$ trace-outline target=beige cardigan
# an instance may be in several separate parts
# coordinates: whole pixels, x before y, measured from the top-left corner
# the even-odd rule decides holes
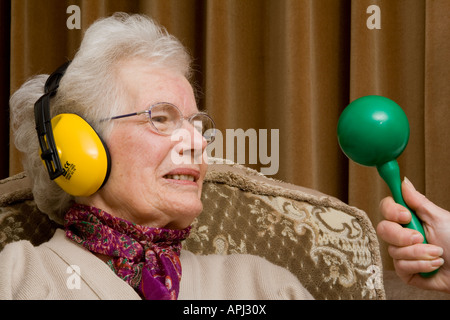
[[[58,229],[51,240],[37,247],[25,240],[7,245],[0,254],[0,300],[7,299],[140,299],[137,293],[114,273],[104,262],[85,249],[65,237],[63,230]],[[199,256],[182,249],[180,257],[182,265],[182,277],[179,300],[192,299],[218,299],[313,299],[308,291],[301,285],[296,277],[285,269],[270,263],[262,258],[249,255],[231,255],[223,256],[217,255]]]

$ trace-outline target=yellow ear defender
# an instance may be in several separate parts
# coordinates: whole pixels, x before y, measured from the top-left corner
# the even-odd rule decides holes
[[[66,192],[74,196],[88,196],[93,194],[105,184],[109,176],[111,164],[109,152],[105,143],[89,123],[76,114],[60,114],[50,119],[50,98],[56,94],[60,81],[70,63],[67,62],[53,73],[45,83],[45,93],[35,104],[34,108],[36,127],[40,145],[41,157],[51,178]]]

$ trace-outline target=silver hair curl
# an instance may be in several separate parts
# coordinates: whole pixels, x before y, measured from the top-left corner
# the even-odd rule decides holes
[[[116,75],[119,62],[134,58],[138,58],[155,67],[172,69],[190,79],[191,75],[191,58],[182,44],[162,27],[146,16],[117,13],[112,16],[98,20],[87,29],[79,49],[61,81],[56,96],[52,99],[50,108],[52,116],[62,113],[75,113],[90,123],[106,142],[114,121],[100,121],[121,113],[127,106],[129,99],[122,84]],[[74,198],[59,188],[55,182],[50,180],[39,154],[39,146],[35,128],[34,111],[34,104],[44,92],[44,85],[49,75],[40,75],[30,78],[10,97],[11,124],[17,149],[23,153],[23,166],[33,183],[33,193],[36,204],[41,211],[46,213],[50,218],[58,223],[63,224],[63,217]]]

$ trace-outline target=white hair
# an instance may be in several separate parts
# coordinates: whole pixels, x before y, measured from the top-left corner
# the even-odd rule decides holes
[[[62,79],[56,95],[51,101],[51,112],[52,116],[62,113],[76,113],[91,124],[105,141],[112,128],[114,121],[100,121],[122,113],[127,106],[129,98],[117,76],[116,70],[120,61],[135,58],[139,58],[152,66],[172,69],[190,79],[191,73],[191,58],[182,44],[162,27],[146,16],[117,13],[110,17],[98,20],[88,28],[78,51]],[[63,224],[63,216],[74,199],[51,181],[39,155],[39,146],[35,127],[34,104],[44,93],[44,85],[49,75],[39,75],[33,77],[23,84],[11,97],[10,102],[12,125],[16,148],[22,152],[24,169],[33,182],[33,195],[38,208],[56,222]]]

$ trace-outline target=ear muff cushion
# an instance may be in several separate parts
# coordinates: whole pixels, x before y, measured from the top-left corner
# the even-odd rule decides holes
[[[60,114],[51,119],[55,142],[64,172],[63,175],[54,180],[64,191],[74,196],[88,196],[94,193],[103,186],[108,178],[110,170],[110,158],[108,150],[106,146],[100,137],[96,132],[86,121],[76,114]]]

